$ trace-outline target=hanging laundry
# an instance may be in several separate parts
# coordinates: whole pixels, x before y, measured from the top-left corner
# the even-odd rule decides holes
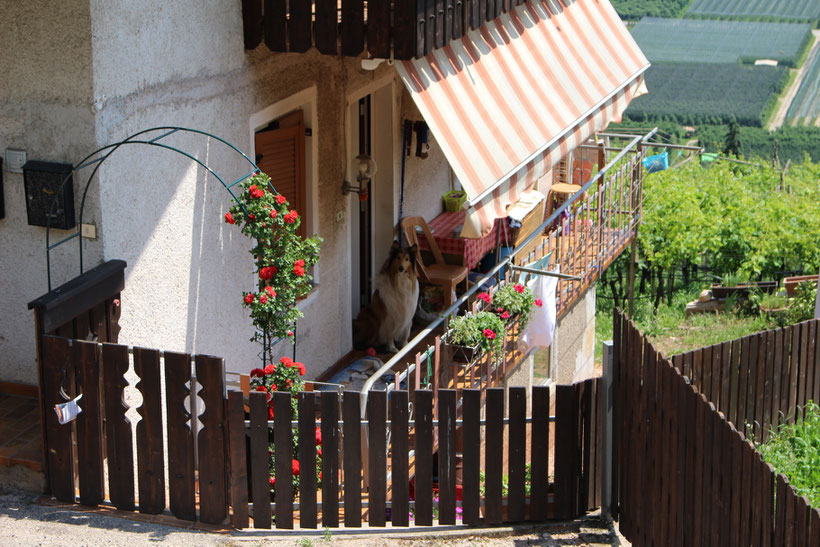
[[[556,291],[559,279],[555,276],[535,275],[528,284],[533,291],[535,298],[542,301],[541,307],[534,307],[528,326],[520,338],[519,346],[522,352],[526,352],[535,347],[549,347],[553,342],[556,323]],[[552,273],[560,273],[560,268],[556,268]]]

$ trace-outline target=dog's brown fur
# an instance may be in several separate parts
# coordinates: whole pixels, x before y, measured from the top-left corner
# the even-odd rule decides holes
[[[400,347],[407,343],[413,318],[417,305],[419,289],[416,266],[417,245],[403,249],[394,241],[388,258],[374,281],[374,292],[371,302],[366,308],[362,309],[353,323],[353,346],[358,349],[383,348],[392,353],[397,352],[396,341]]]

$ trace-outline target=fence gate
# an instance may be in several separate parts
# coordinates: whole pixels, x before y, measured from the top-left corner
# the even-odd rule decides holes
[[[553,402],[550,388],[439,390],[438,405],[434,412],[432,390],[371,392],[363,422],[358,392],[301,392],[297,399],[298,419],[294,416],[289,393],[275,392],[270,400],[261,392],[226,391],[222,359],[145,349],[44,335],[42,353],[50,493],[62,501],[94,505],[108,503],[121,510],[153,514],[168,512],[179,519],[244,528],[275,528],[360,527],[365,520],[372,526],[472,525],[574,518],[601,504],[600,379],[555,388]],[[59,424],[52,406],[63,401],[61,391],[70,396],[82,393],[82,413],[69,424]]]

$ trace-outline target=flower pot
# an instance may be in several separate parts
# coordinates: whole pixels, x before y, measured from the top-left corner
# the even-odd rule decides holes
[[[466,364],[472,363],[475,360],[482,354],[481,349],[479,345],[473,346],[468,346],[451,343],[445,338],[443,341],[445,345],[448,349],[449,359],[452,362]]]
[[[725,298],[731,295],[747,296],[751,289],[757,289],[763,292],[770,293],[777,289],[777,281],[762,281],[760,282],[755,282],[743,283],[736,286],[728,287],[724,287],[722,284],[716,283],[711,284],[712,295],[716,298]]]
[[[803,282],[809,282],[816,286],[818,275],[806,275],[804,276],[797,276],[787,277],[783,279],[783,284],[788,295],[792,295],[796,294],[797,288],[798,285]]]

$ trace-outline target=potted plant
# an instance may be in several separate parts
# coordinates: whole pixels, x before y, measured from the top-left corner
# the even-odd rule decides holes
[[[529,320],[534,305],[540,307],[542,304],[540,300],[535,299],[533,292],[530,288],[520,284],[505,283],[494,294],[491,300],[484,300],[499,317],[509,323],[519,321],[519,329],[525,328]]]
[[[783,280],[783,285],[788,295],[793,297],[797,292],[797,287],[801,284],[805,282],[810,285],[816,286],[818,277],[817,275],[805,275],[803,276],[797,276],[785,277]]]
[[[450,322],[449,328],[444,338],[445,343],[449,346],[451,358],[455,362],[469,363],[483,353],[490,352],[498,353],[502,352],[504,324],[497,314],[487,311],[481,311],[474,314],[469,313],[463,316],[457,317]]]
[[[782,314],[788,309],[790,304],[788,297],[784,294],[766,294],[761,296],[759,305],[759,309],[764,313],[771,316],[774,316]]]

